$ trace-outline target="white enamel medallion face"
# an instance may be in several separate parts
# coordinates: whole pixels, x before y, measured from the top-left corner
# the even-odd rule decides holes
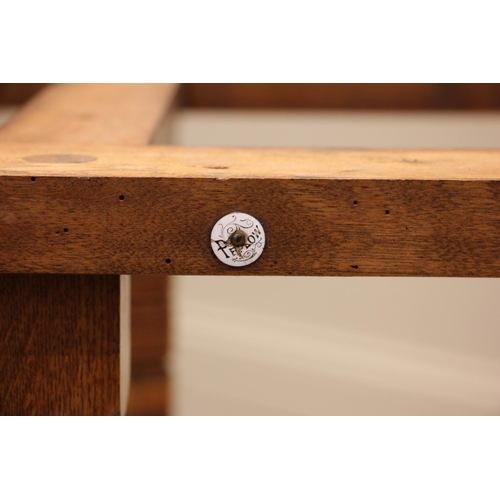
[[[223,217],[217,221],[212,230],[211,237],[211,243],[213,251],[217,258],[225,264],[235,267],[240,267],[248,265],[254,262],[259,258],[263,251],[265,246],[265,233],[263,228],[259,221],[250,215],[239,212],[233,212]]]

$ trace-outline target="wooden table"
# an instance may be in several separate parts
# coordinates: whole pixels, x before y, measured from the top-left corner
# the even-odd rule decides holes
[[[161,117],[173,106],[180,87],[176,85],[55,85],[46,88],[0,131],[0,272],[0,308],[0,414],[54,414],[117,415],[126,411],[130,368],[130,275],[169,275],[430,276],[497,277],[500,273],[500,211],[500,151],[492,150],[473,151],[252,149],[192,148],[150,145]],[[210,229],[221,216],[234,211],[248,212],[260,220],[266,229],[266,248],[261,258],[249,267],[231,268],[216,260],[210,246]]]

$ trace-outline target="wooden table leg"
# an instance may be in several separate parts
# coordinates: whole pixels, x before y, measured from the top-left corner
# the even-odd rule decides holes
[[[28,143],[38,141],[62,144],[69,142],[76,144],[135,145],[147,144],[154,140],[160,120],[173,107],[177,97],[179,86],[175,84],[70,84],[47,86],[20,110],[8,124],[0,130],[0,142]],[[166,329],[165,276],[134,276],[132,280],[133,293],[137,303],[133,308],[134,340],[137,353],[134,357],[133,379],[130,396],[130,414],[152,415],[165,414],[166,396],[166,380],[163,366],[166,344]],[[3,90],[18,97],[31,93],[36,89],[22,89],[10,87]],[[128,394],[128,377],[124,375],[126,382],[122,383],[122,415],[126,404],[124,393]],[[144,301],[151,299],[151,305],[146,305]],[[123,344],[122,352],[127,350]],[[121,366],[128,366],[126,362]]]
[[[168,376],[165,369],[165,357],[168,347],[167,342],[168,322],[167,305],[169,280],[167,276],[147,275],[132,276],[131,308],[132,312],[132,356],[130,396],[127,415],[164,415],[169,413],[167,394]]]
[[[122,350],[126,351],[127,311],[120,308],[120,297],[126,298],[128,277],[123,277],[121,288],[119,275],[38,275],[4,274],[0,276],[0,382],[0,415],[116,415],[120,413],[120,323],[122,323]],[[127,373],[127,360],[123,359],[122,372]],[[125,405],[126,399],[122,404],[122,412]],[[126,380],[123,387],[126,394]]]

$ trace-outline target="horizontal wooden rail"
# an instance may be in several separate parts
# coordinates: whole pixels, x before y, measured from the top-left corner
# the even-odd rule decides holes
[[[345,179],[370,180],[500,180],[500,150],[350,150],[285,148],[281,149],[265,148],[191,148],[171,146],[144,146],[138,147],[99,145],[32,143],[0,143],[0,177],[25,176],[92,177],[120,179],[124,177],[133,178],[199,178],[225,180],[240,178],[277,179],[323,179],[336,180]]]
[[[21,273],[171,274],[188,275],[432,276],[500,276],[500,150],[483,151],[352,151],[289,149],[202,149],[159,146],[135,147],[31,144],[4,144],[0,146],[0,272]],[[210,247],[210,230],[220,217],[235,210],[248,213],[260,220],[266,231],[266,248],[260,260],[244,268],[227,267],[216,259]]]
[[[224,108],[321,109],[398,109],[402,110],[431,109],[500,109],[500,84],[420,83],[407,84],[395,83],[362,83],[354,84],[302,83],[296,84],[280,83],[225,83],[192,83],[183,85],[184,105],[194,107]]]

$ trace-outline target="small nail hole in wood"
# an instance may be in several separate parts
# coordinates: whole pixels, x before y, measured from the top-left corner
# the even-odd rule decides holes
[[[166,262],[168,264],[172,263],[171,262],[171,259],[166,259],[165,263]]]
[[[389,215],[391,213],[389,212],[391,211],[387,210],[386,209],[385,214]]]
[[[124,195],[120,195],[119,198],[120,201],[122,201],[126,198],[125,197]]]

